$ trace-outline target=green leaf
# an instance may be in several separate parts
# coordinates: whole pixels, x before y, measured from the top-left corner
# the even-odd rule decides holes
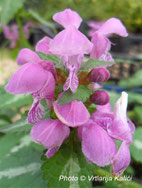
[[[49,187],[60,188],[58,187],[67,188],[92,188],[91,181],[88,180],[88,176],[93,176],[94,166],[93,164],[89,164],[86,159],[81,150],[81,145],[77,142],[76,141],[73,145],[69,143],[64,143],[60,149],[52,158],[48,159],[44,157],[44,162],[41,169],[42,169],[43,173],[43,178],[48,180],[48,185]],[[63,178],[70,178],[75,178],[75,180],[69,180]],[[84,181],[80,181],[82,176],[85,178]]]
[[[0,132],[3,133],[17,133],[26,132],[30,132],[31,128],[33,125],[31,124],[29,124],[25,121],[27,120],[19,120],[14,123],[7,125],[2,125],[4,126],[0,128]]]
[[[13,95],[9,93],[4,92],[6,93],[2,95],[1,94],[0,101],[0,109],[10,108],[15,107],[21,107],[25,105],[31,104],[32,102],[32,97],[29,95]]]
[[[29,10],[28,11],[32,17],[38,21],[42,24],[53,29],[54,30],[55,29],[55,25],[52,23],[47,21],[35,11],[31,9]]]
[[[21,135],[13,134],[7,134],[0,139],[0,148],[1,146],[0,155],[0,183],[1,187],[6,188],[19,188],[17,187],[24,188],[28,188],[26,187],[35,188],[45,188],[46,186],[45,182],[42,180],[42,176],[40,168],[41,167],[41,163],[40,156],[42,152],[42,150],[44,149],[35,147],[31,140],[30,135],[26,135],[20,134]]]
[[[137,71],[135,74],[133,74],[135,75],[124,80],[121,80],[119,83],[119,85],[127,88],[136,87],[142,86],[142,70]]]
[[[133,92],[128,92],[129,99],[128,97],[129,103],[132,103],[137,104],[135,103],[139,104],[142,104],[142,94]]]
[[[141,123],[142,123],[142,106],[136,106],[133,111],[136,117],[138,122]]]
[[[131,145],[130,144],[130,149],[132,157],[137,161],[142,163],[142,135],[141,137],[142,133],[142,127],[138,127],[138,129],[137,127],[133,136],[133,141]]]
[[[65,91],[61,97],[58,101],[58,104],[61,105],[69,103],[74,100],[76,100],[84,102],[89,98],[92,93],[93,92],[86,87],[87,86],[81,85],[80,85],[77,90],[76,93],[72,93],[71,90],[69,90]]]
[[[2,25],[6,25],[14,16],[17,12],[23,5],[25,1],[26,0],[1,0],[0,5],[2,6],[1,17],[1,23]]]
[[[90,59],[86,62],[84,62],[81,64],[80,71],[89,71],[93,69],[94,68],[96,68],[102,66],[110,66],[114,64],[114,62],[107,62],[94,59]]]
[[[48,54],[48,55],[41,52],[37,52],[37,53],[42,60],[44,60],[52,62],[56,68],[61,68],[59,69],[65,70],[65,65],[64,67],[62,59],[58,58],[57,56],[52,54]]]

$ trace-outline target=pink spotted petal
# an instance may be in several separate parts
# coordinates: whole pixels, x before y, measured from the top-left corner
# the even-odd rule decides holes
[[[80,126],[87,122],[89,120],[90,116],[90,115],[85,106],[81,101],[75,101],[77,100],[73,101],[67,104],[62,105],[58,105],[56,100],[56,102],[54,102],[54,110],[57,116],[60,120],[61,121],[65,124],[71,127],[75,127]]]
[[[107,130],[107,128],[111,126],[113,122],[114,117],[113,113],[109,113],[108,111],[108,113],[97,111],[93,113],[91,117],[92,120],[100,126],[106,130]]]
[[[13,74],[5,88],[7,91],[13,94],[21,94],[32,93],[40,90],[48,78],[47,70],[46,72],[39,64],[31,63],[27,63],[29,64],[24,64],[23,66],[19,68],[17,72]]]
[[[113,175],[118,176],[122,175],[122,174],[126,168],[127,168],[130,163],[130,156],[129,145],[127,143],[123,142],[122,143],[118,151],[113,160],[112,169],[112,171]]]
[[[46,72],[47,76],[48,74],[46,82],[44,84],[40,90],[36,92],[32,93],[32,95],[34,98],[43,99],[47,99],[51,101],[51,103],[54,97],[55,87],[55,80],[51,72],[47,71]]]
[[[20,51],[17,58],[17,63],[18,65],[22,65],[26,63],[38,63],[40,60],[39,56],[34,52],[31,50],[27,48],[24,48],[21,50]]]
[[[80,25],[81,21],[82,23],[82,18],[80,17],[78,13],[70,9],[64,9],[66,10],[57,13],[53,16],[53,20],[60,24],[65,28],[67,28],[67,27],[72,25],[73,26],[74,26],[78,29]]]
[[[34,101],[30,110],[28,114],[28,115],[27,119],[28,123],[34,124],[37,123],[43,119],[44,115],[44,107],[41,105],[39,100],[34,99]]]
[[[49,49],[53,54],[65,56],[71,56],[81,54],[88,54],[91,50],[93,46],[93,44],[88,40],[86,36],[79,31],[73,26],[71,26],[66,29],[62,31],[54,37],[50,44],[50,49]]]
[[[65,83],[63,88],[64,90],[65,91],[69,89],[70,88],[73,93],[75,93],[77,88],[78,88],[79,82],[75,68],[74,66],[72,69],[70,69],[69,75]]]
[[[99,58],[99,60],[109,62],[114,62],[114,60],[111,55],[111,54],[107,52],[108,53],[106,53]],[[109,67],[113,65],[111,64],[104,67]]]
[[[56,80],[57,78],[57,74],[56,69],[52,62],[47,62],[46,60],[42,60],[38,63],[47,71],[50,71],[53,75]]]
[[[47,153],[46,152],[47,157],[51,157],[57,151],[56,149],[60,147],[63,142],[69,135],[70,131],[69,127],[68,127],[58,120],[56,120],[46,119],[36,124],[31,130],[31,134],[32,140],[41,144],[47,148],[48,149],[49,149]]]
[[[93,47],[91,52],[90,54],[90,58],[98,59],[102,57],[100,56],[102,56],[107,52],[109,51],[111,46],[111,42],[107,39],[108,38],[98,32],[96,32],[93,36],[91,40],[92,44],[93,42]]]
[[[116,145],[112,138],[110,137],[104,129],[92,121],[88,121],[86,124],[88,125],[84,127],[82,134],[82,150],[87,159],[92,162],[98,165],[103,167],[112,163],[113,158],[115,155],[117,151]]]
[[[112,34],[116,34],[120,36],[124,37],[128,36],[127,30],[126,29],[122,22],[118,19],[116,18],[111,18],[105,22],[100,28],[98,31],[104,35],[105,35],[107,36]]]
[[[46,36],[46,37],[43,38],[39,41],[38,42],[35,47],[35,50],[46,54],[50,54],[49,50],[49,46],[51,39],[50,38]]]
[[[97,110],[91,115],[91,119],[95,122],[100,126],[106,130],[107,130],[107,128],[111,126],[114,118],[114,115],[111,111],[111,106],[108,102],[106,105],[97,105]]]

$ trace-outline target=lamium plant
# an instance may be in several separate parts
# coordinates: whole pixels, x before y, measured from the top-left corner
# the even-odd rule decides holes
[[[91,42],[85,35],[78,30],[82,20],[78,13],[70,9],[66,9],[57,13],[53,17],[54,21],[63,26],[64,29],[60,32],[52,39],[46,36],[37,43],[35,47],[35,52],[29,49],[25,48],[20,51],[17,58],[17,63],[20,67],[17,72],[13,74],[5,88],[9,92],[15,95],[20,94],[25,94],[30,93],[33,98],[33,104],[27,116],[27,122],[33,124],[31,135],[33,141],[42,145],[47,149],[43,157],[44,163],[42,167],[44,178],[48,180],[49,187],[54,187],[54,183],[59,183],[59,178],[62,175],[71,177],[76,176],[92,174],[95,170],[96,166],[104,167],[111,164],[112,174],[119,177],[130,164],[130,157],[129,146],[132,142],[132,135],[135,130],[135,126],[127,116],[127,112],[128,94],[124,91],[116,102],[113,111],[109,102],[109,96],[107,92],[103,90],[100,84],[107,81],[111,77],[107,67],[113,65],[114,61],[110,53],[111,46],[110,35],[115,34],[124,37],[128,35],[126,29],[120,20],[116,18],[111,18],[101,24],[98,28],[91,32]],[[121,141],[120,147],[117,147],[115,140]],[[82,183],[79,179],[78,182],[71,182],[79,186]],[[50,118],[47,119],[46,108],[50,113]],[[90,108],[92,102],[95,107],[92,112]],[[54,182],[54,179],[58,180]]]

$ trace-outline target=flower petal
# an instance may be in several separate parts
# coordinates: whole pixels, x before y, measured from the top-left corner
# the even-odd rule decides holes
[[[102,112],[102,113],[99,111],[97,111],[93,113],[91,117],[92,120],[100,126],[106,130],[107,130],[107,128],[111,126],[113,121],[114,117],[113,113],[108,113]]]
[[[86,36],[79,31],[73,26],[71,26],[66,29],[65,29],[55,36],[53,40],[52,40],[50,44],[50,48],[49,50],[54,54],[58,55],[67,56],[87,54],[90,52],[93,46],[93,44],[88,40]]]
[[[109,51],[111,47],[111,42],[107,39],[108,38],[98,32],[96,32],[93,36],[91,40],[92,44],[93,42],[93,47],[91,52],[90,54],[90,58],[98,59],[101,58],[102,55],[107,54],[105,53]]]
[[[20,51],[17,58],[17,63],[18,65],[22,65],[26,63],[38,63],[40,60],[39,56],[34,52],[31,50],[27,48],[24,48],[21,50]]]
[[[40,90],[48,78],[47,70],[46,72],[39,64],[31,63],[27,63],[29,64],[24,64],[23,66],[19,68],[17,72],[13,74],[5,88],[7,91],[13,94],[21,94],[32,93]]]
[[[116,34],[120,36],[124,37],[128,36],[127,30],[126,29],[122,22],[118,19],[116,18],[111,18],[109,19],[102,25],[98,31],[104,35],[109,36],[107,35]]]
[[[70,9],[64,9],[66,10],[57,13],[53,16],[53,20],[60,24],[65,28],[66,28],[71,25],[75,26],[78,30],[79,27],[81,22],[82,22],[82,18],[80,17],[78,13]]]
[[[58,101],[55,101],[53,107],[54,105],[54,110],[57,116],[60,120],[61,121],[65,124],[69,126],[74,127],[80,126],[87,122],[89,120],[90,116],[90,115],[85,106],[81,101],[75,101],[77,100],[73,101],[67,104],[62,105],[58,105],[57,102]]]
[[[82,134],[82,150],[87,159],[96,164],[103,167],[112,163],[113,158],[117,151],[116,145],[112,138],[110,137],[104,129],[92,121],[88,121],[84,127]]]
[[[50,150],[46,153],[47,157],[51,157],[57,151],[56,149],[60,147],[62,143],[69,135],[70,129],[68,127],[58,120],[55,120],[47,119],[37,123],[33,128],[32,126],[31,134],[32,140],[41,144]]]
[[[65,83],[63,88],[64,90],[65,91],[69,89],[70,88],[73,93],[75,93],[77,88],[78,88],[79,82],[77,75],[76,67],[75,66],[72,68],[70,68],[69,73],[69,75]]]
[[[43,119],[44,115],[44,107],[41,105],[39,100],[34,99],[34,101],[30,110],[28,114],[27,119],[28,123],[34,124],[37,123]]]
[[[57,74],[56,69],[52,62],[47,62],[46,60],[42,60],[38,63],[47,71],[50,71],[53,75],[56,80],[57,78]]]
[[[116,139],[128,142],[129,143],[133,142],[132,141],[132,135],[131,130],[128,123],[127,116],[127,111],[126,113],[127,109],[128,95],[126,92],[122,92],[122,94],[121,96],[116,103],[114,109],[114,120],[111,126],[108,127],[108,131],[109,135]]]
[[[32,93],[32,96],[35,98],[44,99],[53,100],[54,96],[55,88],[55,80],[51,72],[47,71],[46,74],[48,75],[47,79],[42,88],[38,91],[34,93]]]
[[[128,166],[130,163],[130,157],[129,146],[130,145],[126,144],[126,142],[122,142],[122,143],[118,151],[113,160],[112,171],[113,175],[118,176],[120,176]]]
[[[46,54],[50,54],[49,49],[49,45],[51,41],[51,39],[50,38],[46,36],[46,37],[43,38],[39,41],[38,42],[35,47],[35,50],[41,52],[45,53]]]
[[[134,134],[135,130],[135,126],[133,122],[128,118],[127,117],[127,121],[132,134]]]

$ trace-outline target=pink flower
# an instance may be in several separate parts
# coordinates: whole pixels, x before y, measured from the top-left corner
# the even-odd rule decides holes
[[[31,22],[27,22],[23,27],[23,29],[26,39],[30,38],[29,37],[30,32],[30,28],[31,28],[35,25]]]
[[[116,139],[124,141],[126,141],[129,145],[132,141],[132,133],[133,133],[135,129],[133,124],[129,121],[131,120],[128,121],[127,114],[127,110],[128,94],[126,92],[122,92],[122,94],[121,96],[116,103],[114,109],[114,118],[113,122],[111,126],[108,126],[108,132],[110,136]]]
[[[3,26],[3,31],[5,38],[9,39],[10,41],[10,48],[14,48],[16,45],[17,40],[19,40],[19,32],[18,25],[14,24],[12,24],[9,28],[7,25]]]
[[[105,130],[100,126],[92,120],[91,120],[87,122],[82,131],[82,150],[87,159],[92,162],[102,167],[108,165],[112,163],[113,158],[115,155],[117,151],[117,148],[115,143],[112,138],[108,135],[107,131]]]
[[[62,122],[66,125],[72,127],[76,127],[81,126],[87,122],[89,120],[90,116],[90,115],[85,106],[81,101],[79,101],[75,100],[67,104],[61,105],[58,104],[58,101],[55,101],[53,105],[54,109],[54,111],[61,122]]]
[[[99,30],[99,29],[104,23],[104,21],[90,21],[88,24],[89,27],[90,25],[91,29],[89,32],[89,36],[92,37],[97,30]]]
[[[69,72],[69,77],[68,77],[64,87],[64,91],[70,88],[72,92],[75,92],[77,88],[79,83],[77,75],[77,73],[80,67],[80,65],[84,56],[84,54],[88,54],[91,50],[93,45],[92,44],[86,37],[86,36],[81,33],[78,29],[82,20],[80,16],[74,11],[70,9],[65,9],[65,10],[58,13],[53,16],[53,19],[58,23],[62,25],[65,29],[55,36],[53,40],[52,40],[50,44],[50,48],[49,48],[52,53],[60,56],[63,57],[63,61]]]
[[[20,51],[18,56],[17,59],[17,64],[22,65],[16,73],[12,75],[12,76],[5,88],[7,91],[13,94],[23,94],[30,93],[33,97],[34,101],[31,110],[29,111],[27,119],[29,123],[36,123],[39,121],[41,121],[44,116],[44,107],[40,104],[40,100],[44,98],[45,99],[52,103],[54,98],[56,71],[54,65],[50,62],[45,61],[41,60],[40,59],[36,53],[31,50],[25,48]]]
[[[109,51],[111,47],[111,43],[108,38],[108,36],[113,35],[111,34],[116,34],[120,36],[124,37],[128,36],[126,29],[120,20],[116,18],[111,18],[105,22],[93,35],[91,41],[94,45],[92,50],[90,54],[90,58],[93,58],[105,61],[113,61],[113,60],[109,52]]]
[[[46,119],[34,125],[34,126],[31,130],[31,136],[33,140],[34,141],[39,143],[46,147],[48,150],[45,155],[49,158],[53,156],[58,150],[63,142],[69,135],[70,131],[69,127],[68,127],[61,122],[62,121],[56,120]]]
[[[82,126],[78,128],[78,135],[79,137],[82,141],[82,150],[87,159],[92,162],[100,166],[105,166],[109,164],[112,164],[112,171],[114,175],[121,175],[125,169],[126,169],[130,162],[130,158],[129,145],[132,141],[132,134],[134,133],[135,127],[134,125],[127,117],[126,111],[127,107],[127,93],[123,92],[121,96],[118,100],[115,105],[114,112],[111,112],[111,108],[109,103],[103,106],[97,106],[97,110],[93,113],[90,120]],[[122,143],[118,151],[117,150],[115,143],[113,139],[121,140],[123,142]]]

